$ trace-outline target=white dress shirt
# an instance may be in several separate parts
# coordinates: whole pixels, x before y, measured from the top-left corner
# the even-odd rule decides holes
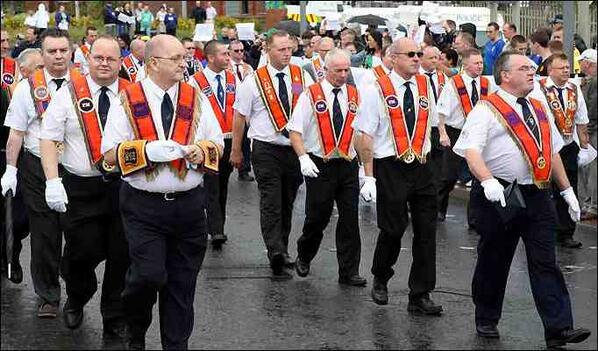
[[[522,153],[508,131],[498,119],[490,108],[484,104],[477,104],[469,114],[458,140],[454,146],[453,151],[464,158],[466,149],[474,149],[480,152],[484,161],[493,176],[511,182],[517,179],[518,184],[533,184],[533,179],[528,164],[527,159]],[[563,147],[563,141],[552,120],[547,116],[551,127],[552,154],[556,153]],[[522,118],[522,108],[516,97],[499,88],[498,93],[517,113],[519,118]],[[528,99],[528,106],[537,120],[533,107]],[[546,104],[542,102],[544,109],[548,111]],[[552,157],[552,155],[544,155],[544,157]]]
[[[375,74],[372,69],[368,69],[357,67],[350,67],[351,72],[355,85],[359,89],[367,89],[372,85],[376,83],[377,78]]]
[[[311,153],[316,156],[322,158],[325,156],[321,146],[321,139],[318,122],[313,109],[313,105],[311,95],[307,89],[300,96],[296,107],[292,114],[292,116],[287,125],[287,130],[301,133],[306,152]],[[333,92],[333,87],[327,79],[323,79],[321,83],[322,89],[327,103],[330,120],[334,132],[335,132],[333,120],[333,106],[335,95]],[[344,121],[346,118],[348,107],[348,101],[347,84],[341,86],[338,95],[339,102]],[[352,144],[349,152],[352,159],[356,154]],[[331,158],[339,158],[338,152],[334,152]]]
[[[568,99],[569,97],[569,92],[567,88],[571,87],[577,90],[577,96],[576,103],[577,107],[574,119],[572,135],[568,136],[561,135],[564,141],[564,145],[568,145],[575,141],[579,142],[577,134],[577,125],[585,125],[589,123],[588,112],[585,100],[579,86],[569,81],[564,88],[556,85],[550,77],[547,77],[546,82],[546,87],[549,88],[553,87],[563,88],[562,95],[565,106],[563,109],[565,114],[569,103]],[[543,101],[548,107],[550,105],[546,96],[542,90],[539,83],[530,96]],[[553,123],[557,123],[551,109],[548,109],[547,113],[553,122]],[[555,89],[555,94],[558,101],[558,93]]]
[[[238,63],[234,62],[231,58],[230,65],[231,69],[237,79],[239,84],[247,77],[253,73],[253,68],[249,65],[242,61]],[[240,82],[237,72],[238,69],[241,73],[241,77]]]
[[[357,117],[353,124],[354,129],[367,134],[373,138],[374,158],[383,158],[397,155],[392,137],[392,129],[389,118],[387,115],[387,109],[380,89],[377,85],[375,90],[372,85],[371,89],[367,89],[361,93],[362,101],[359,107]],[[389,75],[399,102],[399,106],[402,108],[404,94],[406,90],[404,83],[407,81],[394,71],[389,74]],[[409,80],[414,99],[416,122],[419,111],[418,92],[415,76],[412,76]],[[436,110],[434,104],[429,103],[429,111],[428,122],[431,127],[436,119]],[[426,154],[431,150],[431,144],[428,130],[426,139],[423,149],[423,153]],[[432,94],[430,85],[428,81],[428,86],[429,96]]]
[[[202,184],[203,173],[190,169],[184,180],[179,179],[165,162],[155,170],[156,178],[148,181],[143,170],[122,178],[134,188],[150,192],[164,193],[190,190]],[[121,142],[135,140],[134,130],[122,105],[118,103],[110,108],[102,142],[102,154],[114,148]],[[178,96],[178,84],[174,85],[165,92],[148,77],[141,82],[143,88],[147,98],[153,121],[157,131],[159,140],[166,140],[163,130],[161,115],[161,106],[164,94],[168,93],[175,110],[172,120],[170,134],[176,119],[176,107]],[[221,129],[208,101],[203,94],[199,94],[201,115],[197,126],[194,142],[201,140],[210,140],[223,147],[224,144]]]
[[[4,124],[5,126],[25,133],[24,140],[24,145],[25,149],[40,158],[39,140],[41,125],[41,119],[38,117],[31,92],[31,88],[28,79],[23,79],[17,85],[14,92],[9,106]],[[51,100],[56,96],[57,86],[52,77],[46,69],[44,69],[44,74]],[[68,73],[61,77],[56,77],[56,79],[66,79],[62,84],[63,89],[71,78]]]
[[[244,80],[238,89],[234,106],[235,110],[245,117],[249,125],[248,138],[279,145],[290,146],[290,140],[280,133],[276,132],[263,101],[254,76]],[[280,72],[285,74],[284,79],[286,86],[290,105],[292,106],[292,95],[290,71],[289,65],[281,71],[276,70],[272,65],[268,64],[267,68],[269,72],[273,86],[277,95],[279,94],[278,88],[279,80],[276,74]],[[304,89],[314,82],[306,72],[302,72],[305,84]]]
[[[79,45],[75,51],[73,62],[80,65],[80,72],[83,74],[88,74],[89,72],[89,64],[86,57],[80,47]],[[90,49],[90,45],[86,43],[87,44],[83,44],[89,49]]]
[[[89,156],[86,141],[78,115],[74,104],[71,89],[67,88],[59,90],[54,98],[49,105],[42,123],[41,128],[40,139],[52,140],[58,142],[64,142],[64,150],[62,156],[62,164],[68,172],[83,177],[101,176],[101,172],[96,167],[92,166]],[[98,110],[98,103],[102,88],[88,74],[86,78],[92,96],[97,116]],[[110,101],[110,109],[119,103],[118,92],[118,78],[115,82],[108,86],[107,94]],[[98,121],[101,125],[98,114]]]
[[[426,71],[420,66],[420,69],[419,73],[428,76],[433,81],[435,89],[436,95],[439,100],[440,96],[439,92],[440,90],[440,85],[438,79],[438,71],[434,70],[430,72]],[[439,101],[433,100],[435,104]],[[446,78],[445,80],[445,84],[448,83]],[[434,94],[432,94],[432,97],[434,97]],[[430,74],[432,75],[430,77],[429,73]]]
[[[461,104],[460,98],[455,87],[454,82],[450,79],[446,84],[438,99],[437,108],[438,115],[443,115],[445,120],[445,125],[447,125],[457,129],[462,129],[465,122],[465,118]],[[470,100],[471,102],[472,86],[472,81],[476,80],[476,87],[478,94],[478,101],[481,101],[481,96],[480,75],[474,79],[465,72],[461,74]],[[488,93],[489,94],[493,93],[497,88],[489,78]]]
[[[139,82],[140,81],[146,77],[145,65],[143,64],[142,60],[137,59],[133,54],[128,55],[132,58],[132,61],[135,66],[137,70],[136,75],[135,82]]]

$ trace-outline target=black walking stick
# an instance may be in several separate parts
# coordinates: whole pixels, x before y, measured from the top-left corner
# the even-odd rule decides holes
[[[5,243],[7,266],[7,275],[9,280],[11,277],[11,268],[13,257],[13,244],[14,240],[13,231],[13,227],[12,204],[13,194],[12,190],[8,190],[5,197]]]

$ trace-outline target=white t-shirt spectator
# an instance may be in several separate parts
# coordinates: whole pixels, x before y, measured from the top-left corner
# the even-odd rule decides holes
[[[206,9],[206,17],[208,21],[213,21],[217,15],[217,13],[216,9],[212,6],[211,6],[207,8]]]
[[[32,16],[28,16],[25,18],[24,25],[27,27],[35,27],[36,25],[36,19],[35,15],[30,15]]]

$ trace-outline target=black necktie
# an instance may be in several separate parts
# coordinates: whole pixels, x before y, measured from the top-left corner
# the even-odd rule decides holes
[[[414,99],[413,94],[410,88],[410,82],[405,82],[404,84],[406,89],[404,94],[403,103],[403,109],[408,130],[410,138],[412,135],[415,123],[415,112]]]
[[[535,139],[539,142],[539,132],[536,121],[530,109],[529,108],[527,101],[525,98],[518,98],[517,101],[522,107],[524,121],[532,133]]]
[[[291,109],[290,108],[288,93],[285,81],[284,80],[285,73],[280,72],[276,74],[279,82],[279,98],[283,107],[283,108],[286,112],[288,118],[290,118]],[[284,128],[281,132],[284,136],[288,138],[289,136],[288,131]]]
[[[476,81],[474,80],[472,80],[472,90],[471,99],[472,107],[475,106],[479,99],[478,92],[476,86]]]
[[[337,140],[340,138],[340,134],[343,126],[343,117],[338,97],[338,93],[342,90],[339,88],[333,88],[332,91],[335,95],[333,105],[333,121],[335,133]]]
[[[433,78],[434,73],[424,73],[430,78],[430,82],[433,93],[435,100],[436,102],[438,98],[437,96],[437,93],[435,85]]]
[[[217,97],[220,103],[221,107],[224,107],[224,90],[223,88],[221,78],[222,80],[222,76],[218,75],[216,75],[217,83]]]
[[[52,79],[55,83],[57,87],[56,90],[59,90],[63,83],[64,83],[65,79],[63,78],[59,78],[55,79]]]
[[[241,81],[243,80],[242,73],[241,74],[240,68],[241,64],[236,64],[236,73],[239,80]]]
[[[143,65],[143,61],[139,60],[141,61],[138,61],[139,68],[140,67],[144,66]]]
[[[559,100],[563,111],[565,111],[566,107],[564,103],[563,92],[563,88],[555,87],[558,93],[558,98]]]
[[[164,133],[167,140],[169,135],[170,128],[174,111],[173,104],[168,93],[165,93],[163,99],[161,106],[161,115]]]
[[[110,106],[110,100],[108,94],[107,95],[108,88],[104,86],[105,87],[101,87],[101,91],[98,102],[98,110],[100,121],[101,121],[102,129],[104,128],[107,120],[107,117]]]

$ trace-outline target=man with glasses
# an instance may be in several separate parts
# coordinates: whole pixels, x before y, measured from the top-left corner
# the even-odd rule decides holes
[[[483,59],[481,53],[476,49],[471,49],[462,53],[463,63],[463,73],[453,76],[450,84],[448,84],[439,96],[437,107],[439,121],[438,126],[441,145],[445,148],[440,185],[438,189],[439,204],[438,209],[438,221],[445,221],[449,198],[449,194],[453,190],[461,172],[467,167],[465,160],[454,153],[451,148],[459,137],[467,116],[478,101],[484,99],[496,89],[489,79],[481,76],[483,68]],[[468,210],[468,221],[470,228],[474,226],[472,213]]]
[[[479,182],[474,183],[471,193],[471,201],[479,219],[478,231],[480,238],[477,249],[477,261],[472,284],[476,329],[479,336],[487,338],[499,338],[497,326],[501,316],[503,301],[511,263],[521,237],[525,246],[532,294],[544,327],[546,343],[549,349],[584,341],[591,333],[586,329],[573,329],[573,321],[569,294],[555,256],[556,218],[549,188],[552,180],[557,183],[573,217],[579,219],[579,205],[568,179],[559,153],[564,143],[551,118],[547,114],[549,109],[542,101],[529,97],[534,85],[534,70],[528,58],[517,53],[507,52],[500,56],[495,64],[494,77],[499,87],[498,91],[476,105],[468,116],[459,139],[454,147],[456,153],[466,158],[472,172]],[[518,202],[513,196],[505,198],[504,189],[516,181],[521,198]]]
[[[549,57],[545,63],[549,76],[539,80],[539,88],[532,93],[534,97],[546,103],[550,108],[550,115],[553,119],[564,142],[559,154],[575,195],[577,195],[578,173],[578,155],[589,152],[588,146],[589,140],[587,128],[589,121],[586,103],[580,88],[574,83],[569,81],[570,67],[567,56],[563,54],[556,54]],[[561,246],[568,248],[581,248],[582,243],[573,239],[577,224],[571,218],[568,212],[568,206],[556,185],[555,184],[553,196],[558,216],[557,241]]]
[[[47,204],[52,210],[66,214],[64,227],[65,245],[61,266],[61,273],[66,285],[67,301],[64,306],[63,315],[66,326],[70,329],[77,329],[82,324],[84,307],[93,296],[98,286],[95,269],[102,261],[106,261],[102,284],[101,311],[105,334],[124,337],[126,328],[123,308],[120,296],[124,286],[125,274],[129,263],[127,246],[118,206],[118,194],[120,187],[120,175],[112,164],[105,163],[100,152],[102,135],[109,110],[117,104],[119,92],[130,84],[126,79],[117,79],[121,63],[119,43],[111,36],[99,36],[92,45],[88,56],[89,76],[73,72],[67,87],[59,90],[48,106],[41,126],[40,141],[41,157],[47,184],[45,192]],[[61,160],[65,169],[61,178],[58,172],[58,155],[57,146],[60,142],[64,145]]]
[[[291,56],[291,46],[288,33],[282,30],[273,32],[268,38],[267,43],[268,64],[257,69],[253,79],[246,79],[239,88],[234,106],[236,113],[233,129],[233,142],[230,160],[235,167],[240,168],[243,160],[241,144],[246,121],[249,125],[248,137],[253,138],[252,161],[260,195],[260,217],[262,234],[268,251],[268,257],[273,273],[273,279],[279,280],[292,279],[292,274],[285,270],[293,267],[293,262],[288,253],[288,239],[291,229],[293,206],[297,191],[303,181],[298,159],[291,146],[286,125],[305,86],[310,86],[313,82],[310,77],[305,75],[301,67],[289,63]]]
[[[127,87],[121,94],[121,102],[110,109],[102,143],[102,152],[107,163],[119,166],[123,180],[120,192],[120,208],[128,242],[131,264],[127,273],[122,297],[130,334],[129,349],[141,349],[145,347],[145,334],[152,321],[152,309],[159,294],[160,334],[163,349],[187,349],[194,322],[194,301],[197,278],[206,249],[205,207],[206,195],[202,185],[205,171],[216,172],[223,145],[222,132],[208,100],[194,87],[182,81],[183,77],[185,50],[177,38],[169,35],[157,35],[147,43],[145,60],[148,78]]]
[[[196,73],[201,71],[203,68],[200,61],[195,57],[195,45],[192,39],[188,37],[186,37],[180,40],[186,52],[185,57],[186,69],[184,72],[184,78],[185,82],[188,82],[190,78]]]
[[[427,158],[431,148],[430,127],[436,117],[435,104],[431,103],[433,96],[428,76],[418,74],[422,54],[414,40],[402,38],[393,43],[390,48],[393,59],[393,71],[377,80],[377,89],[368,89],[363,92],[363,100],[353,127],[362,134],[358,144],[358,151],[365,168],[365,182],[360,191],[361,196],[367,201],[374,201],[377,205],[377,221],[380,231],[375,249],[371,273],[375,276],[371,296],[376,304],[383,305],[388,303],[388,282],[394,274],[393,266],[397,262],[403,236],[409,223],[409,210],[413,227],[412,263],[409,279],[409,312],[430,315],[439,315],[443,308],[430,300],[430,292],[435,288],[436,274],[435,248],[437,200],[432,168]]]
[[[45,68],[34,71],[28,80],[21,80],[15,90],[4,125],[11,128],[6,147],[7,168],[2,178],[2,195],[6,195],[9,189],[15,194],[17,187],[17,164],[21,170],[20,174],[23,187],[23,193],[28,212],[31,235],[31,271],[34,288],[41,301],[38,311],[38,318],[55,318],[60,299],[59,266],[62,249],[62,232],[59,220],[59,213],[48,206],[45,198],[46,188],[53,186],[46,181],[42,167],[39,140],[42,117],[45,113],[49,102],[56,96],[56,92],[70,80],[69,61],[71,56],[70,41],[67,32],[56,29],[47,29],[42,36],[42,56]],[[20,158],[20,153],[22,145],[26,149]]]

